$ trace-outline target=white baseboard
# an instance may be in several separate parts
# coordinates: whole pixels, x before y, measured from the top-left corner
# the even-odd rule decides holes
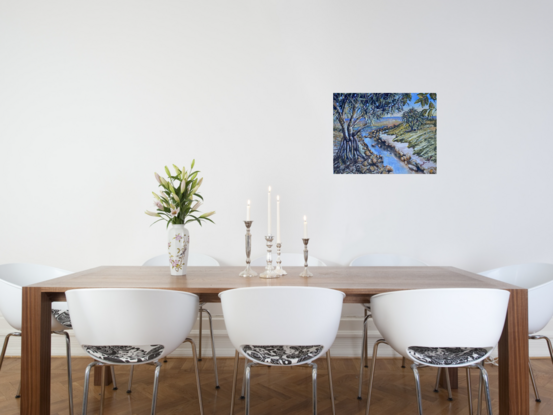
[[[359,357],[361,352],[362,330],[362,316],[344,316],[341,320],[340,328],[336,339],[331,349],[331,353],[336,357]],[[235,350],[230,342],[225,329],[223,316],[219,315],[213,315],[214,334],[217,357],[234,357]],[[534,340],[529,342],[530,357],[546,357],[550,355],[545,341]],[[209,334],[209,324],[207,318],[204,318],[203,325],[202,348],[202,356],[211,357],[211,342]],[[65,337],[52,335],[52,356],[65,356]],[[12,336],[5,356],[21,356],[21,338]],[[368,329],[369,347],[369,355],[372,355],[372,348],[375,341],[382,337],[371,322]],[[76,339],[73,333],[70,329],[71,345],[72,356],[86,356]],[[184,344],[170,355],[176,357],[187,357],[192,355],[190,345]],[[0,315],[0,341],[4,341],[5,336],[9,333],[14,331]],[[380,346],[378,355],[384,357],[400,357],[389,346]],[[549,324],[540,334],[553,338],[553,323]],[[199,326],[197,323],[190,335],[198,347]]]

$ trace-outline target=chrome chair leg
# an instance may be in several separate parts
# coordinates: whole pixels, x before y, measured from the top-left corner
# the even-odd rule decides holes
[[[113,390],[118,390],[118,388],[116,380],[115,370],[114,367],[116,366],[111,366],[111,372],[113,384]]]
[[[436,382],[435,385],[434,392],[438,393],[439,391],[439,384],[441,372],[442,367],[438,367],[437,372]]]
[[[246,360],[245,358],[244,367],[244,372],[242,384],[241,396],[240,399],[245,399],[245,392],[246,382],[245,373],[248,362],[247,358]]]
[[[68,385],[69,411],[70,415],[74,415],[73,404],[73,399],[72,376],[71,353],[70,335],[65,331],[61,331],[59,332],[53,332],[56,334],[65,336],[66,342],[66,353],[67,363]]]
[[[199,314],[199,344],[198,342],[199,350],[199,361],[203,360],[202,359],[202,333],[203,313],[204,309],[203,307],[204,303],[200,303]]]
[[[157,398],[159,381],[159,377],[162,364],[157,361],[153,363],[155,366],[155,372],[154,383],[152,400],[151,415],[155,415],[156,410]]]
[[[93,367],[97,365],[98,363],[94,361],[88,365],[85,371],[84,391],[83,398],[82,411],[82,415],[86,415],[87,413],[87,405],[89,389],[90,372],[92,368]]]
[[[363,370],[364,364],[367,358],[367,353],[368,355],[367,349],[368,345],[367,344],[368,339],[367,326],[367,322],[369,317],[370,316],[366,315],[363,322],[363,330],[362,347],[362,351],[360,363],[359,377],[358,398],[360,401],[362,398],[362,392],[363,374]],[[367,310],[364,311],[367,312]]]
[[[100,415],[103,415],[104,406],[105,392],[105,377],[106,367],[105,365],[101,365],[101,389],[100,408]]]
[[[230,415],[233,415],[234,411],[235,396],[236,392],[237,375],[239,363],[239,354],[238,350],[236,350],[235,355],[234,369],[233,378],[232,388],[231,399],[231,404]]]
[[[244,375],[246,380],[245,393],[245,415],[249,415],[250,403],[250,383],[251,367],[255,364],[252,362],[250,362],[246,364],[245,375]]]
[[[184,342],[185,343],[190,343],[192,348],[193,358],[194,363],[197,386],[198,395],[200,411],[200,415],[204,415],[203,404],[200,379],[198,365],[198,361],[202,359],[197,359],[196,347],[195,343],[191,338],[187,338]]]
[[[477,415],[481,415],[482,400],[483,382],[482,375],[480,372],[479,381],[478,397],[477,408]]]
[[[2,350],[0,357],[0,369],[1,369],[4,359],[5,354],[6,352],[10,337],[14,336],[21,337],[21,333],[19,332],[14,332],[12,333],[8,333],[5,338]],[[20,393],[21,383],[20,383],[18,391],[15,397],[16,399],[20,397]]]
[[[313,408],[313,415],[317,415],[317,364],[313,362],[312,362],[308,364],[312,367],[312,396],[313,404],[312,402]]]
[[[472,395],[471,382],[470,371],[470,367],[466,367],[467,387],[467,394],[469,411],[469,415],[473,415]]]
[[[365,415],[369,415],[370,404],[372,391],[373,382],[377,356],[378,346],[381,344],[387,344],[385,340],[384,339],[380,339],[375,342],[373,349],[373,354],[372,359],[370,376],[369,383],[369,389],[367,399],[367,403]]]
[[[336,415],[335,408],[335,402],[333,390],[333,383],[332,376],[331,363],[330,350],[328,350],[326,354],[327,360],[328,373],[329,383],[330,394],[331,398],[332,412],[333,415]]]
[[[453,401],[451,388],[450,381],[449,369],[447,368],[445,368],[447,389],[448,391],[448,399],[449,401]]]
[[[216,389],[220,389],[218,378],[217,364],[215,347],[212,323],[212,316],[209,310],[205,309],[203,310],[208,314],[210,329],[211,341],[211,345],[213,360],[215,376],[216,385]]]
[[[421,390],[420,385],[420,379],[418,371],[418,366],[415,362],[411,367],[413,371],[415,379],[418,405],[418,409],[419,415],[423,415],[422,406]]]
[[[21,397],[21,380],[20,380],[17,392],[15,398],[17,399]]]
[[[479,363],[477,366],[480,370],[484,385],[485,389],[486,398],[488,411],[488,415],[493,415],[492,412],[491,400],[490,396],[489,383],[488,374],[486,370],[483,365]]]
[[[127,394],[133,393],[132,392],[132,382],[134,369],[134,365],[132,365],[130,371],[128,385]]]
[[[539,395],[537,386],[535,380],[533,370],[530,359],[528,362],[529,366],[530,377],[531,379],[535,395],[535,401],[537,402],[541,402],[540,396]]]

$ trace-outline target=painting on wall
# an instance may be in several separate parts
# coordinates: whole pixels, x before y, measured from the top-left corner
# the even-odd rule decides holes
[[[437,174],[437,93],[334,93],[333,100],[333,174]]]

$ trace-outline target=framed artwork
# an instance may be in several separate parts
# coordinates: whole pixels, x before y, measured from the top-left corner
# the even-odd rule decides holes
[[[333,93],[333,174],[437,174],[437,93]]]

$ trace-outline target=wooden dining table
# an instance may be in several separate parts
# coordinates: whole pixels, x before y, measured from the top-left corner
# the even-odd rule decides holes
[[[368,303],[372,295],[399,290],[442,288],[495,288],[510,291],[510,297],[507,315],[499,345],[499,406],[501,415],[529,415],[528,328],[528,293],[525,289],[491,279],[466,271],[451,267],[323,267],[309,268],[315,276],[308,278],[299,277],[302,267],[286,267],[288,274],[278,279],[245,278],[238,276],[244,267],[189,267],[186,276],[171,276],[167,267],[116,266],[103,266],[57,278],[23,288],[22,372],[21,415],[50,415],[51,331],[51,301],[65,301],[65,292],[72,289],[93,288],[135,288],[166,289],[190,292],[198,295],[201,302],[220,302],[218,294],[228,289],[265,286],[299,286],[322,287],[340,290],[346,294],[345,303]],[[352,399],[356,399],[356,391],[352,391]],[[264,269],[253,267],[260,274]],[[467,324],[479,324],[472,321]]]

